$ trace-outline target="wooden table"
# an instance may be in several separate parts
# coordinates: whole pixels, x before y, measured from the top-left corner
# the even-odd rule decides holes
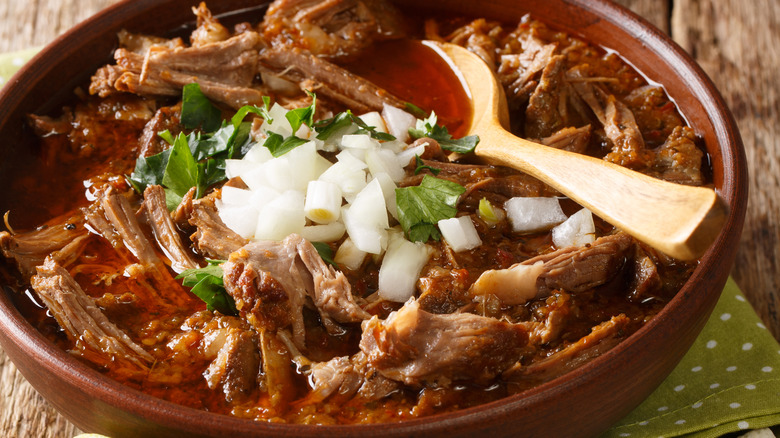
[[[777,75],[780,67],[780,1],[774,0],[621,0],[621,4],[629,7],[669,34],[699,62],[717,85],[737,119],[745,145],[750,174],[750,200],[740,250],[732,274],[771,332],[780,340],[780,190],[780,85]],[[46,44],[75,24],[118,0],[0,0],[0,52],[14,51]],[[69,437],[79,433],[76,428],[52,409],[22,377],[0,350],[0,437]]]

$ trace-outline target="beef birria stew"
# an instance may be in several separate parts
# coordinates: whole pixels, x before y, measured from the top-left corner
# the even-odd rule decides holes
[[[616,54],[528,17],[515,24],[470,17],[411,18],[383,0],[276,0],[258,23],[221,21],[202,4],[193,10],[198,23],[188,36],[150,36],[121,30],[112,62],[98,69],[67,105],[53,114],[29,114],[27,123],[40,139],[34,163],[20,163],[3,206],[6,231],[0,232],[4,284],[13,285],[15,305],[43,335],[81,361],[124,385],[181,405],[253,420],[310,424],[345,424],[396,421],[466,408],[516,394],[560,376],[612,348],[652,319],[677,292],[698,263],[674,260],[621,232],[539,181],[517,171],[480,162],[472,153],[480,138],[466,135],[471,106],[456,76],[423,40],[445,41],[467,47],[493,68],[507,95],[513,132],[544,145],[598,157],[662,179],[688,185],[709,185],[707,158],[694,134],[660,85],[649,82]]]

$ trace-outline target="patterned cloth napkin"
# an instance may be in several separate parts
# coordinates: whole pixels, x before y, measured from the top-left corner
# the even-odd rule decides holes
[[[674,437],[681,436],[701,438],[715,437],[728,433],[768,427],[780,424],[780,346],[761,322],[734,282],[730,278],[712,316],[693,346],[673,372],[647,400],[605,434],[602,438],[623,437]],[[36,53],[36,48],[22,52],[0,54],[0,86],[4,85],[15,71]]]

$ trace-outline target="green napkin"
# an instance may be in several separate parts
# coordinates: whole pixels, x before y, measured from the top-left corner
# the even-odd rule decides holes
[[[602,437],[665,437],[684,436],[706,438],[742,430],[762,428],[780,424],[780,346],[763,325],[734,282],[730,278],[709,321],[691,349],[672,373],[654,393],[636,409],[606,433]],[[0,55],[0,86],[4,85],[15,71],[36,53],[36,48],[25,51]]]
[[[602,437],[670,437],[681,436],[701,438],[718,436],[728,433],[768,427],[780,424],[780,346],[762,323],[730,277],[708,322],[692,347],[668,378],[636,409],[607,432]]]

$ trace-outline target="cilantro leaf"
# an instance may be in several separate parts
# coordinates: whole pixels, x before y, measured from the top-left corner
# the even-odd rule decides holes
[[[302,139],[293,135],[286,138],[282,137],[280,134],[269,132],[269,135],[263,145],[270,150],[271,154],[275,157],[279,157],[285,154],[291,150],[307,142],[307,140]]]
[[[420,155],[415,155],[415,163],[416,167],[414,173],[416,176],[420,172],[426,169],[430,171],[434,176],[439,174],[442,170],[428,165],[425,165],[423,161],[419,156]]]
[[[349,110],[339,113],[335,116],[329,119],[322,120],[314,124],[315,131],[318,132],[317,139],[326,140],[338,131],[349,126],[354,123],[359,127],[357,133],[367,134],[376,140],[389,141],[395,140],[395,137],[390,134],[378,131],[372,126],[367,125],[363,120],[356,116]]]
[[[418,120],[415,128],[410,128],[408,132],[412,137],[416,139],[424,137],[428,137],[437,141],[443,149],[463,154],[472,153],[479,141],[479,137],[475,135],[467,136],[460,139],[453,139],[446,127],[437,124],[437,117],[434,111],[428,118],[422,120]]]
[[[138,193],[142,193],[148,185],[156,185],[161,184],[168,162],[171,149],[167,149],[158,154],[148,157],[139,156],[136,161],[136,166],[133,172],[127,179],[133,187]]]
[[[337,263],[333,260],[334,254],[333,250],[330,245],[324,242],[311,242],[314,247],[317,251],[320,256],[323,260],[325,262],[333,266],[338,268]]]
[[[183,86],[182,97],[182,101],[181,120],[186,129],[194,129],[200,126],[204,131],[209,132],[217,130],[220,126],[222,122],[221,115],[221,111],[213,105],[207,97],[203,93],[197,83],[191,83]]]
[[[396,189],[396,200],[398,209],[399,221],[409,240],[424,242],[431,238],[436,240],[440,239],[440,233],[436,226],[439,220],[447,219],[455,217],[457,210],[456,206],[459,196],[466,191],[464,187],[454,182],[425,175],[420,185],[401,188]]]
[[[312,99],[312,104],[306,107],[293,109],[287,112],[285,116],[292,128],[292,133],[295,134],[303,123],[304,124],[311,128],[314,123],[314,116],[316,109],[316,95],[306,90],[306,92]]]
[[[181,132],[176,138],[173,145],[170,150],[170,154],[161,183],[166,187],[179,196],[184,196],[191,187],[198,186],[198,164],[191,152],[187,137]]]
[[[207,266],[202,268],[186,270],[175,278],[182,279],[183,286],[191,288],[191,292],[197,296],[207,304],[207,308],[211,311],[216,310],[225,315],[237,315],[238,313],[233,299],[227,292],[224,286],[223,276],[223,272],[219,264],[225,261],[209,260]]]
[[[410,102],[405,102],[405,111],[413,115],[418,118],[426,118],[428,115],[424,110]]]

